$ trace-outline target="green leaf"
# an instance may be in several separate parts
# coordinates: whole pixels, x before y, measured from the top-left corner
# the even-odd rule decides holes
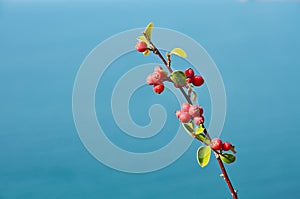
[[[137,40],[142,41],[146,43],[148,43],[147,38],[146,40],[145,36],[139,36],[137,39]]]
[[[210,141],[205,135],[201,133],[201,134],[196,135],[196,137],[200,139],[201,141],[202,142],[206,145],[210,146],[208,145],[210,145]]]
[[[199,134],[195,136],[201,140],[201,142],[204,142],[206,140],[206,136],[203,134]]]
[[[201,134],[205,129],[205,127],[204,129],[202,124],[201,123],[199,128],[198,126],[196,129],[196,135]]]
[[[236,158],[233,154],[223,153],[224,154],[220,154],[220,157],[222,161],[228,164],[229,164],[233,163],[236,159]]]
[[[180,48],[174,48],[170,53],[170,54],[174,54],[183,58],[186,58],[187,56],[186,52],[182,49]]]
[[[201,142],[202,142],[207,145],[210,145],[211,142],[210,141],[206,136],[204,133],[203,135],[203,133],[205,129],[203,126],[203,124],[200,124],[199,127],[196,127],[196,131],[195,133],[197,138],[199,138]]]
[[[154,26],[152,22],[150,22],[147,26],[144,31],[144,33],[150,40],[152,35],[152,30],[153,26]]]
[[[150,54],[150,50],[147,49],[147,50],[143,52],[144,56],[148,56]]]
[[[182,123],[183,126],[186,131],[192,134],[194,134],[194,127],[192,122],[188,123]]]
[[[186,86],[186,76],[184,72],[179,70],[175,70],[177,71],[173,71],[170,76],[171,80],[180,87],[184,86],[185,84]]]
[[[197,153],[197,158],[198,162],[201,167],[205,167],[209,162],[211,153],[211,150],[209,146],[202,146],[198,148]]]

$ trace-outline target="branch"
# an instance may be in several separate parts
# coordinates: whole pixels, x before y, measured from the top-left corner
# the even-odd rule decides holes
[[[229,188],[232,195],[233,199],[238,199],[237,192],[233,187],[231,182],[229,178],[226,170],[218,152],[216,151],[214,151],[215,155],[220,167],[222,172],[222,176],[226,182]],[[168,63],[166,60],[162,55],[160,52],[147,36],[148,35],[144,34],[145,37],[148,41],[151,44],[153,53],[157,55],[162,61],[170,73],[174,72],[173,71],[170,66],[171,61],[170,56],[167,55]],[[186,99],[188,103],[192,105],[193,104],[189,96],[184,90],[182,87],[179,87],[180,90],[183,95]],[[211,138],[207,130],[204,126],[204,124],[203,123],[204,132],[205,136],[210,140],[211,140]],[[197,138],[198,137],[193,134],[191,136],[196,139],[200,141],[202,141],[201,140]]]
[[[231,182],[228,176],[227,172],[221,159],[220,158],[219,154],[216,154],[215,152],[216,158],[222,171],[222,176],[226,182],[229,188],[232,195],[233,199],[238,199],[237,192],[233,187]]]

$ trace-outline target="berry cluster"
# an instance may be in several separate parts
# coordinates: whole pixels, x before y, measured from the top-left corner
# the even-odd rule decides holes
[[[148,48],[147,43],[142,41],[138,42],[137,42],[135,47],[137,51],[141,52],[145,52]]]
[[[197,105],[191,105],[188,103],[183,103],[181,106],[181,110],[177,110],[176,112],[176,116],[179,118],[180,122],[184,123],[188,123],[192,118],[193,120],[196,125],[201,125],[199,124],[204,123],[204,118],[202,114],[203,114],[203,109],[201,106]]]
[[[210,145],[213,150],[222,150],[226,151],[230,150],[234,150],[234,148],[230,142],[226,142],[222,143],[222,140],[218,138],[214,138],[214,140],[213,138]]]
[[[188,57],[186,53],[182,48],[175,48],[170,51],[165,53],[165,58],[151,40],[152,31],[153,27],[153,23],[149,23],[141,35],[137,39],[138,41],[135,46],[136,50],[146,56],[147,56],[152,52],[160,58],[170,73],[163,70],[161,66],[156,66],[153,73],[149,75],[146,80],[147,84],[152,85],[155,93],[159,94],[164,91],[164,82],[167,81],[173,84],[177,88],[178,88],[185,98],[187,103],[182,103],[180,110],[176,110],[176,115],[186,131],[194,138],[203,143],[206,146],[200,146],[197,151],[197,159],[200,166],[204,167],[209,163],[211,151],[215,154],[222,172],[222,176],[226,182],[232,195],[233,199],[238,199],[237,192],[233,187],[225,169],[223,162],[229,164],[233,163],[236,160],[235,155],[236,151],[230,142],[225,142],[223,143],[221,139],[217,138],[212,139],[208,131],[204,125],[203,108],[198,105],[193,105],[193,102],[197,102],[197,94],[193,88],[201,86],[205,83],[203,77],[199,75],[195,75],[193,68],[188,68],[184,71],[180,70],[173,70],[171,67],[171,57],[175,55],[184,58]],[[233,153],[226,153],[229,149]]]
[[[154,69],[154,73],[148,75],[146,82],[147,80],[147,84],[152,85],[153,85],[153,89],[155,93],[159,94],[163,92],[164,90],[164,86],[163,82],[167,80],[168,74],[167,72],[163,70],[161,66],[156,66]]]
[[[187,83],[191,83],[195,86],[201,86],[204,82],[204,81],[203,77],[198,75],[194,75],[194,73],[193,69],[189,68],[185,70],[185,74],[187,78],[187,80],[186,78]]]

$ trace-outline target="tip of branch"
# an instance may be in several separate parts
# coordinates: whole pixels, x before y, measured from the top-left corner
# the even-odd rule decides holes
[[[236,151],[234,146],[231,146],[230,150],[235,154],[236,154]]]

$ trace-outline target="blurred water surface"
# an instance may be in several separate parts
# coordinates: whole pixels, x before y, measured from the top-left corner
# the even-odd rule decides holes
[[[196,162],[195,153],[199,144],[195,141],[188,151],[171,166],[156,172],[144,174],[131,174],[115,171],[103,165],[93,158],[83,146],[77,134],[72,117],[72,90],[77,71],[84,59],[95,46],[112,35],[128,29],[144,26],[152,20],[156,26],[170,28],[181,32],[193,38],[205,48],[217,64],[224,80],[228,102],[226,123],[221,138],[237,144],[237,162],[228,168],[233,183],[238,190],[241,198],[299,198],[299,170],[300,163],[296,153],[300,146],[298,140],[300,136],[298,128],[300,102],[299,82],[300,63],[299,59],[300,45],[300,3],[295,1],[274,2],[270,1],[203,1],[199,2],[187,1],[183,3],[178,1],[143,3],[136,1],[95,2],[91,1],[27,1],[0,1],[0,97],[0,199],[27,198],[133,198],[231,198],[226,185],[219,176],[220,172],[216,161],[211,161],[208,167],[201,169]],[[171,93],[167,92],[159,96],[153,94],[150,88],[145,86],[139,89],[133,96],[129,106],[133,118],[140,126],[149,123],[147,115],[149,105],[161,102],[169,113],[166,126],[163,130],[161,137],[154,137],[155,141],[140,145],[125,136],[107,135],[116,143],[129,150],[156,150],[171,140],[178,123],[172,111],[179,106]],[[105,114],[100,110],[110,103],[109,98],[112,89],[109,83],[104,87],[101,81],[96,97],[97,101],[98,117],[105,129],[122,134],[115,124],[109,112]],[[132,53],[117,63],[105,73],[102,81],[112,80],[122,74],[116,64],[127,70],[130,65],[158,61],[154,56],[145,58],[137,53]],[[201,102],[206,109],[210,108],[208,91],[203,87]],[[184,65],[177,68],[184,69]]]

